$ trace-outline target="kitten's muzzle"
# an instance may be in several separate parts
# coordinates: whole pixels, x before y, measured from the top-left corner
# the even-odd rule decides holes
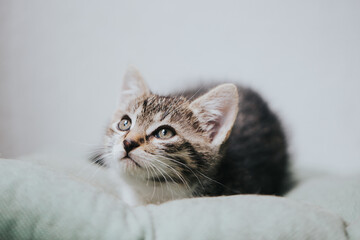
[[[137,142],[130,139],[126,139],[123,141],[124,149],[125,150],[127,154],[131,151],[141,145]]]

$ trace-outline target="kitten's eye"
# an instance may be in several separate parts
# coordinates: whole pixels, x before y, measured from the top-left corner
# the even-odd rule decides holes
[[[156,138],[163,139],[168,139],[174,136],[175,134],[174,130],[171,129],[167,127],[163,127],[165,128],[160,128],[159,130],[154,133],[156,134],[154,134]]]
[[[129,117],[125,116],[118,124],[117,126],[119,130],[124,131],[128,131],[130,129],[131,125],[131,121]]]

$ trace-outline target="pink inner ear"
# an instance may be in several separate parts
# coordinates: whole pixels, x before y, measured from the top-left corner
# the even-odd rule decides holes
[[[232,84],[224,84],[219,86],[192,102],[190,106],[198,117],[209,137],[212,143],[216,145],[220,145],[226,138],[233,125],[237,115],[238,95],[236,86]]]
[[[235,103],[233,103],[224,101],[220,103],[224,105],[217,105],[216,108],[209,112],[207,124],[209,131],[209,135],[211,142],[213,141],[218,134],[223,135],[223,134],[227,134],[228,130],[230,130],[232,126],[232,123],[229,123],[229,120],[232,119],[233,114],[236,114],[237,111],[234,112],[234,106],[231,105]]]
[[[208,123],[211,127],[212,126],[210,130],[210,138],[212,142],[214,138],[217,134],[220,128],[220,123],[216,121],[211,121]]]

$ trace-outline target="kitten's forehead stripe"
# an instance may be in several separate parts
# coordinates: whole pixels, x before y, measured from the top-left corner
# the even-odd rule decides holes
[[[145,99],[143,103],[143,104],[142,108],[143,106],[142,112],[145,113],[146,112],[147,102],[148,104],[148,99]]]
[[[198,120],[191,111],[188,107],[188,102],[186,98],[182,97],[176,97],[164,96],[152,95],[144,99],[138,99],[133,105],[132,112],[139,111],[139,114],[137,116],[138,125],[145,126],[149,126],[151,122],[158,121],[162,121],[167,118],[172,122],[177,123],[185,123],[189,126],[193,128],[197,132],[202,132]]]
[[[162,121],[169,115],[170,111],[171,110],[166,110],[168,111],[165,111],[162,115],[160,119],[160,121]]]

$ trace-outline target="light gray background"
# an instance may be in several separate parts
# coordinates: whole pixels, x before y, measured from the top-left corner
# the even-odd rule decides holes
[[[122,76],[127,66],[131,63],[139,68],[154,91],[164,93],[172,89],[181,89],[199,79],[235,80],[258,89],[281,116],[288,130],[292,151],[296,164],[341,173],[360,171],[360,0],[341,1],[317,0],[293,1],[243,1],[237,0],[207,1],[203,0],[153,1],[31,0],[0,0],[0,151],[4,157],[12,157],[53,147],[66,150],[71,147],[86,152],[95,144],[99,143],[106,123],[114,108]]]

